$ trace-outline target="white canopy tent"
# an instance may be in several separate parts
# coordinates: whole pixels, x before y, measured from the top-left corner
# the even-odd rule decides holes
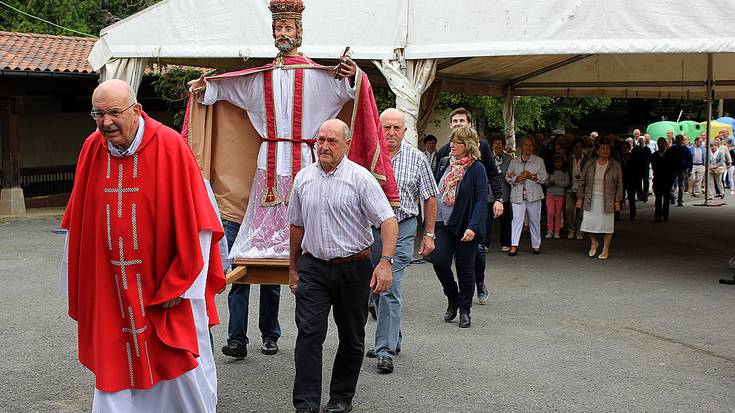
[[[732,5],[732,0],[707,0],[696,4],[683,0],[644,2],[633,0],[452,0],[376,0],[369,2],[342,0],[320,2],[305,0],[303,53],[317,59],[335,59],[348,44],[356,61],[373,61],[397,96],[397,107],[409,115],[407,141],[417,144],[417,133],[439,90],[504,96],[507,136],[513,141],[513,95],[647,97],[701,99],[735,97],[735,28],[723,17]],[[271,19],[266,0],[166,0],[103,30],[88,60],[104,79],[116,77],[138,84],[146,63],[152,61],[233,69],[275,56],[271,32]],[[708,86],[715,92],[708,94]]]

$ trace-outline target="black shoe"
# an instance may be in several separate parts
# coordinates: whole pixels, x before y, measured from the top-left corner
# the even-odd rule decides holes
[[[655,218],[655,223],[661,223],[662,221],[662,219],[660,218]]]
[[[378,356],[377,364],[377,368],[379,373],[383,374],[387,374],[392,373],[394,369],[392,360],[390,357],[383,356],[379,357]]]
[[[317,413],[319,412],[318,409],[308,408],[300,408],[295,410],[296,413]]]
[[[365,357],[370,358],[376,358],[377,356],[375,352],[375,348],[374,347],[368,349],[365,354]],[[396,355],[400,354],[401,353],[401,349],[399,346],[396,350]]]
[[[489,298],[489,292],[484,282],[482,283],[477,284],[477,291],[478,303],[481,304],[486,304]]]
[[[277,353],[278,351],[278,347],[276,341],[271,339],[265,339],[261,348],[261,352],[266,355],[273,355]]]
[[[444,321],[446,322],[450,322],[454,320],[456,318],[458,310],[458,304],[450,302],[448,305],[447,309],[444,316]]]
[[[541,254],[540,248],[536,248],[532,249],[532,255],[537,255]]]
[[[517,256],[518,254],[518,247],[511,247],[510,251],[508,252],[508,256]]]
[[[237,341],[233,341],[222,347],[222,354],[239,359],[247,357],[247,346]]]
[[[471,319],[469,314],[465,313],[460,313],[459,322],[459,327],[462,328],[469,328],[471,324]]]
[[[333,413],[352,412],[352,405],[351,401],[336,401],[330,400],[321,413]]]

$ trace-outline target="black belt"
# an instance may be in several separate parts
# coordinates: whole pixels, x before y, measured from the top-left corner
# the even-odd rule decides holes
[[[692,165],[697,166],[702,166],[705,164],[701,163],[697,163],[699,164],[695,163]]]

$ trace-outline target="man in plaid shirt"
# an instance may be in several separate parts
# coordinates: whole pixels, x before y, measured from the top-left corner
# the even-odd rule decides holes
[[[375,347],[367,352],[367,357],[377,357],[377,368],[380,373],[390,373],[394,370],[393,359],[400,351],[401,284],[404,271],[413,256],[415,239],[417,232],[417,216],[419,212],[419,202],[424,201],[424,231],[419,251],[419,255],[427,255],[433,251],[435,238],[434,229],[436,213],[436,199],[437,189],[428,160],[422,152],[403,141],[406,130],[404,115],[396,109],[391,108],[384,111],[380,117],[383,131],[399,190],[400,206],[396,213],[396,217],[399,222],[399,230],[394,259],[392,264],[393,282],[389,290],[373,297],[376,306],[377,320],[375,339]],[[373,229],[375,240],[372,250],[372,263],[378,263],[381,247],[380,231]]]

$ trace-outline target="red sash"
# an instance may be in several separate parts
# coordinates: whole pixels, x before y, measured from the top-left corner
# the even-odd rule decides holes
[[[261,197],[260,205],[265,207],[278,205],[283,201],[277,189],[277,143],[281,141],[286,142],[292,142],[292,182],[302,165],[301,157],[302,153],[301,143],[306,143],[312,146],[316,141],[312,139],[303,139],[302,133],[304,68],[295,68],[294,73],[292,120],[292,139],[277,137],[272,70],[263,72],[264,86],[264,95],[266,118],[266,136],[262,138],[267,146],[266,183],[266,187]]]

